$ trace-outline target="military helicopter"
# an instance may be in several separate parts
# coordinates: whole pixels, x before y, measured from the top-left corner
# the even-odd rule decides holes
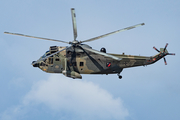
[[[143,23],[139,24],[122,29],[102,35],[89,39],[83,41],[79,41],[75,38],[77,38],[77,31],[76,20],[75,9],[71,7],[71,11],[73,27],[74,40],[69,42],[53,39],[38,37],[27,35],[16,33],[5,32],[3,33],[22,36],[27,37],[40,39],[66,43],[71,45],[69,47],[63,46],[50,46],[49,50],[41,57],[36,61],[33,61],[32,64],[35,67],[37,67],[46,72],[51,73],[61,73],[66,76],[75,79],[75,78],[82,79],[82,76],[79,74],[117,74],[120,80],[122,77],[120,74],[124,68],[134,67],[139,66],[144,66],[152,64],[156,62],[162,58],[164,58],[165,65],[166,63],[167,65],[165,57],[167,55],[176,55],[173,53],[168,53],[167,49],[166,49],[168,44],[166,44],[164,48],[160,48],[160,50],[159,50],[154,47],[153,48],[159,53],[156,55],[148,57],[142,56],[136,56],[121,54],[114,54],[106,53],[106,49],[102,48],[98,51],[93,49],[88,45],[83,43],[93,41],[107,36],[127,30],[128,30],[141,26],[146,25]]]

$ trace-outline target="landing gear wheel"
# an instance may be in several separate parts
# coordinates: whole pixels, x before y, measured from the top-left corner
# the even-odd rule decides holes
[[[120,73],[116,74],[118,75],[119,79],[122,79],[122,75],[121,77]]]
[[[122,79],[122,77],[123,76],[119,75],[119,79]]]

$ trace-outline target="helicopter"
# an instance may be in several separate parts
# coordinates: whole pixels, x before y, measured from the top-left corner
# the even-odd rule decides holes
[[[46,40],[53,41],[70,44],[70,46],[50,46],[49,50],[42,56],[36,61],[32,62],[33,67],[37,67],[41,69],[43,71],[49,73],[61,73],[67,77],[69,77],[75,79],[82,79],[81,73],[82,74],[117,74],[120,80],[122,77],[120,74],[124,68],[134,67],[141,66],[146,66],[152,64],[156,62],[162,58],[164,58],[165,65],[167,65],[167,63],[165,57],[167,55],[176,55],[173,53],[168,53],[167,49],[168,43],[166,44],[164,48],[160,48],[160,50],[156,49],[158,48],[152,47],[159,53],[157,54],[149,57],[143,56],[139,56],[120,54],[116,54],[106,53],[106,49],[104,47],[100,49],[100,51],[92,49],[92,47],[86,44],[83,43],[88,42],[89,42],[117,33],[135,28],[141,26],[146,25],[143,23],[128,27],[96,37],[89,39],[81,41],[77,41],[77,31],[76,18],[75,9],[71,7],[71,14],[72,18],[73,30],[74,40],[69,42],[53,39],[38,37],[27,35],[17,33],[5,32],[3,33],[8,34],[15,35]]]

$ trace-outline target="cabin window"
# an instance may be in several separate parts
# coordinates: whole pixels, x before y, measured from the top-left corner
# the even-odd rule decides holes
[[[52,54],[58,51],[51,51],[51,55]]]
[[[84,62],[80,62],[80,66],[84,66]]]
[[[47,53],[46,56],[50,55],[50,53]]]
[[[49,64],[53,64],[53,58],[49,58]]]
[[[56,58],[55,61],[60,61],[60,59],[58,58]]]
[[[41,66],[45,66],[45,65],[42,61],[40,65]]]

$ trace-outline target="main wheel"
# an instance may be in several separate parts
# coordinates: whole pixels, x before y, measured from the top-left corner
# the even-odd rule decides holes
[[[119,75],[119,79],[122,79],[122,77],[123,76]]]

